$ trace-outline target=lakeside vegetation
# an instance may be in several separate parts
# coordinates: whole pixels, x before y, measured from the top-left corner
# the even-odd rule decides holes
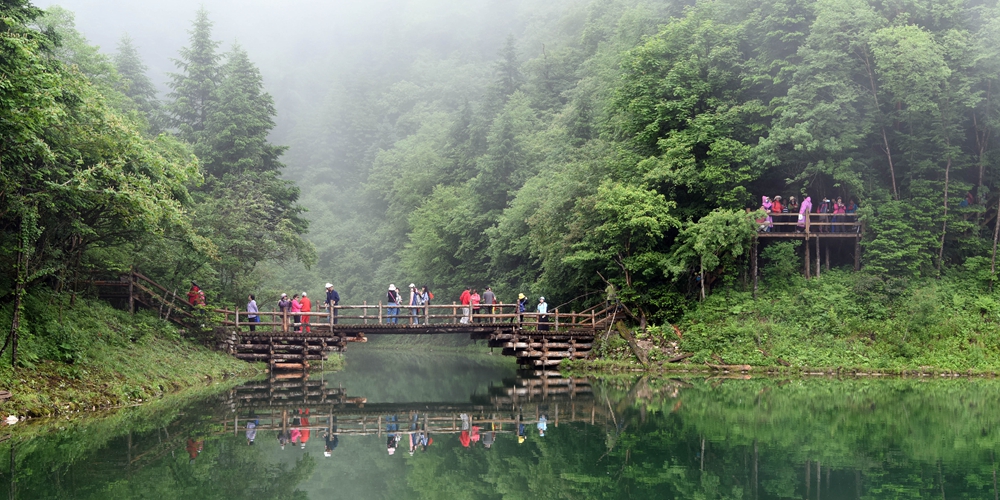
[[[43,11],[22,0],[0,6],[0,72],[8,81],[0,90],[0,318],[10,325],[4,357],[21,347],[13,369],[50,369],[59,376],[77,377],[74,340],[49,327],[33,301],[80,305],[81,280],[135,269],[181,291],[192,278],[207,292],[210,304],[242,304],[251,292],[266,309],[281,290],[312,290],[334,281],[345,303],[378,302],[389,283],[426,283],[444,304],[466,287],[491,287],[508,304],[521,292],[577,311],[604,299],[611,284],[642,341],[692,354],[685,363],[896,370],[919,368],[992,371],[998,367],[996,240],[1000,228],[996,134],[1000,118],[992,91],[1000,81],[1000,9],[995,2],[885,4],[862,0],[591,1],[511,2],[499,13],[485,13],[475,2],[450,7],[452,16],[478,28],[456,31],[401,9],[383,23],[412,41],[385,51],[390,34],[375,31],[362,53],[308,69],[309,77],[331,85],[289,126],[276,130],[277,108],[250,53],[214,40],[210,13],[199,9],[162,103],[132,40],[123,38],[114,57],[102,53],[74,28],[72,14],[56,7]],[[754,298],[751,259],[760,195],[857,198],[864,227],[860,273],[850,275],[854,245],[829,244],[833,270],[807,282],[801,276],[803,246],[773,241],[760,243],[762,280]],[[154,393],[160,376],[153,367],[145,382],[113,389],[119,395]],[[598,349],[605,361],[629,358],[614,334]],[[151,326],[150,344],[181,342]]]
[[[36,417],[72,413],[84,410],[113,408],[141,402],[183,389],[236,380],[264,373],[264,365],[248,363],[197,344],[182,337],[175,326],[159,319],[154,313],[140,312],[133,316],[96,300],[79,300],[71,307],[67,297],[45,293],[29,294],[24,306],[25,326],[20,339],[20,365],[16,370],[8,364],[0,365],[0,385],[14,393],[10,399],[2,403],[2,411],[9,415]],[[0,312],[0,321],[10,322],[10,310]]]

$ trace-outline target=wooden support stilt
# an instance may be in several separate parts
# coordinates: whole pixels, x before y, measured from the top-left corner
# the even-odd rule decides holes
[[[752,289],[753,293],[752,294],[753,298],[756,299],[758,290],[758,250],[759,242],[758,238],[754,237],[751,249],[751,261]]]
[[[860,243],[860,237],[855,238],[854,261],[854,268],[855,272],[860,271],[860,250],[861,252]]]
[[[804,259],[805,269],[805,277],[808,281],[810,278],[811,259],[809,242],[808,236],[806,236],[805,243],[805,255]]]
[[[825,257],[825,271],[829,271],[830,269],[830,254],[831,250],[830,247],[831,243],[829,242],[823,246],[827,247],[826,248]]]
[[[815,275],[818,279],[820,277],[821,273],[820,269],[821,265],[820,238],[816,237],[815,240],[815,262],[816,270]]]

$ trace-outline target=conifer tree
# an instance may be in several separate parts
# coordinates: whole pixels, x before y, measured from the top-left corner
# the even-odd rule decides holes
[[[155,135],[162,129],[161,107],[157,97],[157,90],[147,75],[148,68],[143,61],[133,40],[128,34],[124,34],[119,40],[116,53],[113,60],[120,77],[120,90],[135,103],[137,109],[146,117],[149,128],[149,132]]]
[[[211,39],[211,31],[213,24],[209,19],[207,11],[202,7],[197,13],[190,34],[190,45],[181,49],[180,58],[173,61],[181,72],[171,74],[169,85],[172,91],[169,95],[173,100],[167,108],[182,138],[192,144],[196,143],[205,127],[211,104],[214,99],[219,73],[217,49],[220,43]]]
[[[272,97],[263,89],[263,82],[259,69],[251,62],[247,52],[236,45],[226,56],[226,62],[220,71],[214,100],[209,107],[202,136],[195,146],[196,153],[202,161],[207,173],[218,178],[228,174],[276,172],[284,166],[277,159],[287,148],[269,144],[266,138],[275,125],[273,118],[276,112]]]

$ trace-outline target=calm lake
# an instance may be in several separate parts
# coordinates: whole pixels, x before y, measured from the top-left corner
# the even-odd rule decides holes
[[[352,345],[343,372],[253,382],[229,390],[209,389],[99,416],[25,424],[0,434],[0,497],[24,499],[45,498],[164,498],[429,499],[668,498],[799,499],[997,498],[997,453],[1000,449],[1000,382],[989,380],[885,380],[665,378],[626,377],[610,380],[562,379],[519,375],[511,359],[498,356],[379,350]]]

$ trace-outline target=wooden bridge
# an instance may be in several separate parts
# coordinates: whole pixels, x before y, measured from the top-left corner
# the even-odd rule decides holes
[[[274,311],[260,311],[256,313],[240,310],[192,307],[177,290],[171,291],[139,273],[134,272],[115,280],[90,280],[104,298],[118,302],[132,311],[139,305],[158,312],[160,317],[192,329],[210,325],[223,331],[215,343],[216,347],[247,361],[264,361],[273,370],[287,369],[300,370],[308,368],[311,362],[325,360],[330,352],[343,352],[349,342],[366,342],[369,334],[412,335],[445,334],[468,334],[472,339],[487,340],[490,347],[500,348],[503,355],[516,357],[519,363],[529,368],[553,367],[565,359],[588,357],[597,333],[608,329],[617,318],[617,308],[598,305],[580,312],[564,312],[556,308],[543,315],[533,312],[518,313],[516,304],[481,305],[477,309],[457,304],[411,306],[393,306],[383,303],[335,306],[332,310],[295,313]]]
[[[226,398],[231,414],[217,421],[238,434],[244,429],[247,420],[258,420],[257,431],[286,431],[292,427],[302,430],[330,430],[332,424],[339,435],[381,435],[389,431],[387,425],[397,424],[398,432],[417,431],[438,434],[453,434],[463,431],[462,413],[467,415],[471,424],[504,432],[514,432],[519,424],[535,424],[543,414],[554,427],[561,422],[583,422],[594,424],[612,420],[608,415],[609,407],[595,402],[589,381],[584,378],[566,378],[547,376],[504,381],[504,385],[491,387],[488,394],[471,396],[468,403],[441,402],[369,403],[365,397],[350,396],[343,387],[328,387],[326,380],[303,377],[249,383],[230,390]],[[305,421],[294,424],[292,419],[305,416]]]

